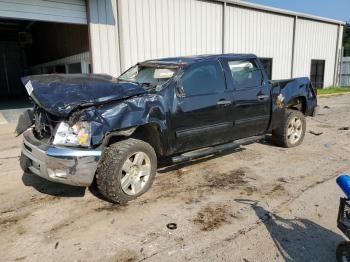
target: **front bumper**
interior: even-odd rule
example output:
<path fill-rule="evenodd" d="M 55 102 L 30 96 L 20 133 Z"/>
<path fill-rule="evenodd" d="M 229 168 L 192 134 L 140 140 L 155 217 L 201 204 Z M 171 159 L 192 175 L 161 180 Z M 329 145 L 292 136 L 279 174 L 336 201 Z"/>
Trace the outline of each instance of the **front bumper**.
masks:
<path fill-rule="evenodd" d="M 92 184 L 101 154 L 101 151 L 97 150 L 90 150 L 78 149 L 63 147 L 57 147 L 46 144 L 36 139 L 31 129 L 30 129 L 23 133 L 23 137 L 22 154 L 26 156 L 29 159 L 27 168 L 33 173 L 41 177 L 54 182 L 78 186 L 89 186 Z"/>

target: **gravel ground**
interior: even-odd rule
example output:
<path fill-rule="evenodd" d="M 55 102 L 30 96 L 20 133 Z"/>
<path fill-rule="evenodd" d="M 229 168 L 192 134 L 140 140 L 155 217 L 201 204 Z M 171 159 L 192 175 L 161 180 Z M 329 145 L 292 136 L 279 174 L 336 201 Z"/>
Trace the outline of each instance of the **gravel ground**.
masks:
<path fill-rule="evenodd" d="M 155 183 L 149 192 L 137 200 L 123 206 L 113 205 L 98 198 L 92 190 L 51 183 L 31 174 L 23 174 L 20 169 L 18 158 L 20 151 L 21 137 L 15 138 L 13 134 L 14 125 L 0 125 L 0 175 L 2 183 L 0 190 L 0 260 L 33 261 L 43 260 L 76 261 L 187 261 L 335 261 L 335 246 L 345 238 L 336 227 L 336 220 L 339 198 L 342 194 L 335 184 L 335 178 L 342 172 L 350 173 L 350 131 L 337 129 L 350 125 L 350 95 L 340 95 L 320 99 L 321 113 L 315 118 L 307 118 L 308 131 L 303 145 L 292 149 L 279 148 L 267 142 L 245 146 L 241 150 L 173 166 L 167 166 L 159 169 Z M 165 226 L 169 223 L 177 223 L 177 230 L 170 230 Z M 323 133 L 319 137 L 308 132 Z"/>

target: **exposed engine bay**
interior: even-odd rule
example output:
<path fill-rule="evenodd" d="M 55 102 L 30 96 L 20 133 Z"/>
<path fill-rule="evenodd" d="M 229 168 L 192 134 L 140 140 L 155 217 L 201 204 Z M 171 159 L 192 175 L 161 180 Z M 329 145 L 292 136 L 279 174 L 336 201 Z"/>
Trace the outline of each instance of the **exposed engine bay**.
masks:
<path fill-rule="evenodd" d="M 17 136 L 24 132 L 27 129 L 33 125 L 33 133 L 37 139 L 43 142 L 48 143 L 52 142 L 52 141 L 57 125 L 61 120 L 56 116 L 50 114 L 43 109 L 35 105 L 33 109 L 29 109 L 22 113 L 19 120 L 18 125 L 15 131 Z"/>

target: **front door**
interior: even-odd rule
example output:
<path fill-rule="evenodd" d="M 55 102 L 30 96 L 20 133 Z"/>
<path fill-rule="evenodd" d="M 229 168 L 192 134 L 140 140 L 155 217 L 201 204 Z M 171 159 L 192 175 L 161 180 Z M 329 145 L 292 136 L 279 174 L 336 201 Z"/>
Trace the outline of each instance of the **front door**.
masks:
<path fill-rule="evenodd" d="M 223 69 L 219 61 L 209 61 L 195 64 L 186 68 L 178 84 L 177 93 L 174 104 L 175 108 L 172 121 L 173 127 L 175 131 L 176 142 L 175 149 L 176 152 L 183 152 L 225 142 L 229 139 L 228 134 L 232 128 L 232 123 L 227 117 L 231 102 L 229 100 L 229 93 L 227 92 Z"/>
<path fill-rule="evenodd" d="M 233 125 L 232 140 L 258 135 L 265 133 L 269 125 L 271 110 L 271 100 L 270 89 L 266 75 L 263 72 L 261 68 L 255 59 L 242 59 L 238 60 L 227 60 L 222 63 L 228 75 L 228 88 L 232 93 L 232 105 L 230 115 Z"/>

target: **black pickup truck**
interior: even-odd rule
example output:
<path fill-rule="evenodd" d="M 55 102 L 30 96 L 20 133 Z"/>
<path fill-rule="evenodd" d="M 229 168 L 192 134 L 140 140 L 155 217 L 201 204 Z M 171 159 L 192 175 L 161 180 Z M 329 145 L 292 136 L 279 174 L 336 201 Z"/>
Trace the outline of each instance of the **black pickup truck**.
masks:
<path fill-rule="evenodd" d="M 155 177 L 158 159 L 171 159 L 174 163 L 219 152 L 245 144 L 261 140 L 267 134 L 271 134 L 277 144 L 284 147 L 295 147 L 303 141 L 306 127 L 305 116 L 314 116 L 317 105 L 317 96 L 308 78 L 300 78 L 278 81 L 270 81 L 259 59 L 254 55 L 223 54 L 189 57 L 167 58 L 139 63 L 125 72 L 118 78 L 102 75 L 45 75 L 24 77 L 22 81 L 34 105 L 34 109 L 24 112 L 21 116 L 16 130 L 18 135 L 23 133 L 23 144 L 20 162 L 22 169 L 26 172 L 31 172 L 51 181 L 80 186 L 89 186 L 95 181 L 99 191 L 107 200 L 118 203 L 124 203 L 134 199 L 147 191 L 151 186 Z"/>

